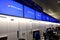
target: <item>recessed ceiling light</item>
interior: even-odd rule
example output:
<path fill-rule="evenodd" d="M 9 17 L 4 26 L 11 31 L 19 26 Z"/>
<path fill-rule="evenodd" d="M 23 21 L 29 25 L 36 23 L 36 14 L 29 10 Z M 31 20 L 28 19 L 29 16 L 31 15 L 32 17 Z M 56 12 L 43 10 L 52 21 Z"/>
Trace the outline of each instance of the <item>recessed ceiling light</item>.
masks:
<path fill-rule="evenodd" d="M 57 3 L 60 3 L 60 1 L 57 1 Z"/>

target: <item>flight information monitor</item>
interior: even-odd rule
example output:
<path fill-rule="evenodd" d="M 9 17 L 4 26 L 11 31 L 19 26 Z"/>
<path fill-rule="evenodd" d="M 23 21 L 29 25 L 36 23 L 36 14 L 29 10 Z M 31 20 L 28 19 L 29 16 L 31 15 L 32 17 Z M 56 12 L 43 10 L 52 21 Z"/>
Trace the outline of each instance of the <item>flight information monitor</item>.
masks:
<path fill-rule="evenodd" d="M 36 19 L 38 20 L 42 20 L 42 13 L 37 11 L 36 12 Z"/>
<path fill-rule="evenodd" d="M 45 21 L 46 21 L 46 14 L 42 13 L 42 20 Z"/>
<path fill-rule="evenodd" d="M 0 3 L 0 14 L 3 14 L 15 16 L 23 17 L 23 5 L 16 2 L 9 0 L 11 1 L 7 0 L 3 0 L 5 1 L 1 0 Z"/>
<path fill-rule="evenodd" d="M 51 22 L 51 17 L 49 15 L 49 22 Z"/>
<path fill-rule="evenodd" d="M 46 17 L 47 21 L 51 21 L 50 20 L 49 16 Z"/>
<path fill-rule="evenodd" d="M 26 6 L 24 6 L 24 17 L 26 18 L 30 18 L 34 19 L 35 17 L 35 10 L 32 9 Z"/>

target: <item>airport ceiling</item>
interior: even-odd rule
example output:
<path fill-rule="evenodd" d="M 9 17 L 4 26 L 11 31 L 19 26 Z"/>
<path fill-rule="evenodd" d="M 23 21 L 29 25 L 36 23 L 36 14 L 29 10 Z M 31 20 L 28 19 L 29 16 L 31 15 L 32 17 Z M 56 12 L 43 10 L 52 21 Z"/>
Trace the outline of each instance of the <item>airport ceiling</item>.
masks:
<path fill-rule="evenodd" d="M 48 14 L 60 20 L 60 1 L 58 0 L 33 0 L 34 2 L 41 6 L 42 6 L 43 10 Z"/>

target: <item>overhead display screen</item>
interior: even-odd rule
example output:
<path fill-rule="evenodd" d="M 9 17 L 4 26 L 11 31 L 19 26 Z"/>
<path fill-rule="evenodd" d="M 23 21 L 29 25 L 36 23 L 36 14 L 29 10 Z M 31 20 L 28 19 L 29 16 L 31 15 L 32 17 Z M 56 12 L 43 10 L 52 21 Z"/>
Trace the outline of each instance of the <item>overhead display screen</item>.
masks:
<path fill-rule="evenodd" d="M 49 22 L 51 22 L 52 21 L 50 15 L 49 18 Z"/>
<path fill-rule="evenodd" d="M 51 17 L 50 16 L 50 21 L 53 22 L 55 20 Z"/>
<path fill-rule="evenodd" d="M 23 5 L 16 2 L 9 0 L 11 1 L 7 0 L 3 0 L 5 1 L 1 0 L 0 3 L 0 14 L 3 14 L 15 16 L 23 17 Z"/>
<path fill-rule="evenodd" d="M 42 13 L 42 19 L 43 21 L 47 21 L 50 22 L 50 16 L 44 13 Z"/>
<path fill-rule="evenodd" d="M 37 11 L 36 12 L 36 19 L 38 20 L 42 20 L 42 13 Z"/>
<path fill-rule="evenodd" d="M 26 6 L 24 6 L 24 17 L 26 18 L 30 18 L 34 19 L 35 17 L 35 10 L 32 9 Z"/>
<path fill-rule="evenodd" d="M 51 21 L 50 20 L 49 16 L 46 17 L 47 21 Z"/>
<path fill-rule="evenodd" d="M 52 22 L 55 22 L 54 18 L 52 18 Z"/>
<path fill-rule="evenodd" d="M 43 12 L 42 14 L 42 20 L 45 21 L 46 21 L 46 16 Z"/>

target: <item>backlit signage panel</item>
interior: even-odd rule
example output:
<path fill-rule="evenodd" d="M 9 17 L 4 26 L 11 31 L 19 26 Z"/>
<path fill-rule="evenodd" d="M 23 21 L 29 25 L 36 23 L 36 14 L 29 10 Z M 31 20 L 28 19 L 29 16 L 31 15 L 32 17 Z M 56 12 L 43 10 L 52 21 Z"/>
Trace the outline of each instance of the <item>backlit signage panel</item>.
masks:
<path fill-rule="evenodd" d="M 13 1 L 5 0 L 6 1 L 1 0 L 0 3 L 0 14 L 4 14 L 8 15 L 17 16 L 23 17 L 23 5 Z"/>
<path fill-rule="evenodd" d="M 41 14 L 43 13 L 36 11 L 36 19 L 38 20 L 42 20 L 42 15 Z"/>
<path fill-rule="evenodd" d="M 34 19 L 35 17 L 35 10 L 32 9 L 26 6 L 24 6 L 24 17 L 26 18 L 30 18 Z"/>

